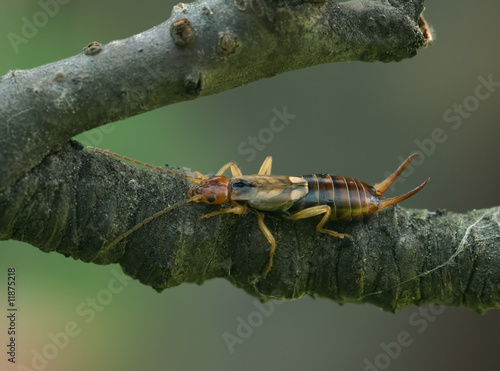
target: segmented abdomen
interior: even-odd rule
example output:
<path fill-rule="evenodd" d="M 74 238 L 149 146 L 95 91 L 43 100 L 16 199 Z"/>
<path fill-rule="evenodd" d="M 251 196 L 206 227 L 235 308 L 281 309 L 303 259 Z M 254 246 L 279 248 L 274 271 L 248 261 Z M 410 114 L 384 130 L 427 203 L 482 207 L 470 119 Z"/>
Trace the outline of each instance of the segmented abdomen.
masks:
<path fill-rule="evenodd" d="M 361 181 L 351 178 L 326 174 L 315 174 L 302 176 L 308 183 L 308 192 L 306 196 L 293 204 L 289 211 L 299 211 L 313 206 L 322 205 L 327 205 L 331 207 L 331 220 L 349 220 L 358 219 L 374 213 L 378 210 L 379 201 L 379 197 L 373 187 Z"/>

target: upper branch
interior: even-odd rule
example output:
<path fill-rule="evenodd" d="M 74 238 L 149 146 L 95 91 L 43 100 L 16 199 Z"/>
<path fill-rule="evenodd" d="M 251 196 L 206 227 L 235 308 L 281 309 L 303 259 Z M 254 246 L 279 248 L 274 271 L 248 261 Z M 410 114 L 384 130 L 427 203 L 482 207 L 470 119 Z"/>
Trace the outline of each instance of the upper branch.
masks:
<path fill-rule="evenodd" d="M 91 43 L 79 55 L 30 70 L 13 70 L 0 79 L 0 192 L 36 165 L 49 153 L 71 137 L 92 128 L 166 105 L 200 96 L 213 94 L 287 71 L 323 63 L 352 60 L 389 62 L 411 57 L 431 40 L 431 35 L 422 17 L 423 0 L 392 1 L 370 0 L 334 1 L 212 0 L 176 5 L 170 19 L 158 26 L 130 38 L 103 45 Z"/>

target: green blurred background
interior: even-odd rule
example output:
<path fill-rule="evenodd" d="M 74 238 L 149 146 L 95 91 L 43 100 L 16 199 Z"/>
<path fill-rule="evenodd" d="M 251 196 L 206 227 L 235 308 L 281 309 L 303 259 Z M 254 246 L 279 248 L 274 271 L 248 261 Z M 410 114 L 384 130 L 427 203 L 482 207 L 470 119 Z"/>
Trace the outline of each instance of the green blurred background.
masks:
<path fill-rule="evenodd" d="M 266 155 L 274 155 L 274 173 L 297 175 L 314 172 L 328 172 L 359 178 L 373 184 L 400 163 L 399 157 L 421 150 L 416 141 L 427 141 L 435 128 L 442 128 L 447 140 L 430 148 L 408 180 L 396 186 L 397 194 L 411 188 L 430 175 L 432 181 L 421 193 L 405 202 L 403 206 L 458 211 L 500 205 L 498 160 L 500 156 L 499 121 L 500 87 L 482 101 L 474 100 L 480 76 L 500 82 L 499 22 L 500 3 L 462 0 L 451 2 L 427 2 L 426 19 L 437 29 L 437 42 L 413 59 L 391 64 L 354 62 L 319 66 L 285 74 L 223 93 L 167 107 L 106 126 L 107 130 L 81 134 L 77 140 L 158 165 L 168 163 L 186 166 L 207 173 L 234 159 L 246 173 L 255 173 Z M 18 281 L 18 364 L 21 370 L 128 370 L 147 369 L 183 370 L 360 370 L 379 369 L 402 370 L 449 370 L 498 369 L 500 312 L 492 310 L 482 317 L 467 309 L 426 307 L 427 315 L 414 306 L 393 315 L 370 305 L 340 305 L 327 300 L 307 298 L 281 304 L 230 352 L 222 335 L 237 335 L 238 319 L 259 320 L 253 298 L 219 278 L 200 285 L 186 284 L 159 293 L 134 281 L 113 282 L 121 267 L 85 264 L 54 253 L 46 254 L 27 244 L 11 241 L 0 243 L 0 345 L 7 342 L 4 304 L 7 266 L 16 266 Z M 70 0 L 16 52 L 9 41 L 8 33 L 20 34 L 24 16 L 29 20 L 42 9 L 37 1 L 19 0 L 0 4 L 0 74 L 10 70 L 31 68 L 80 53 L 85 45 L 94 40 L 104 43 L 131 36 L 167 20 L 175 1 Z M 237 146 L 268 127 L 276 109 L 286 107 L 288 113 L 297 116 L 251 160 Z M 458 130 L 442 117 L 448 110 L 465 102 L 470 108 Z M 79 332 L 66 343 L 60 334 L 68 324 L 75 323 Z M 0 370 L 17 369 L 6 362 L 4 347 L 0 357 Z M 35 353 L 45 353 L 51 360 L 31 364 Z M 106 304 L 90 310 L 86 300 L 96 298 Z M 409 337 L 399 351 L 393 343 L 406 333 Z M 51 333 L 62 343 L 57 349 L 52 344 Z M 109 297 L 108 284 L 117 292 Z"/>

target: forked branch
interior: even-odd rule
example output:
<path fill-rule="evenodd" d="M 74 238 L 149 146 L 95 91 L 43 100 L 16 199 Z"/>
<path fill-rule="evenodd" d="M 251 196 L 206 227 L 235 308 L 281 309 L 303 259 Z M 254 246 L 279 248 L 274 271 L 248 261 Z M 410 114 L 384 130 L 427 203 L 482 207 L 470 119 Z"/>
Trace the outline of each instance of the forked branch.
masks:
<path fill-rule="evenodd" d="M 105 245 L 141 221 L 170 205 L 185 199 L 190 185 L 188 180 L 149 170 L 139 170 L 100 153 L 85 151 L 76 142 L 68 141 L 72 136 L 107 123 L 173 103 L 223 91 L 287 71 L 319 64 L 349 60 L 390 62 L 412 57 L 433 38 L 422 16 L 423 0 L 312 1 L 242 0 L 234 1 L 206 0 L 177 6 L 168 21 L 141 34 L 105 45 L 90 43 L 80 55 L 37 68 L 12 71 L 0 79 L 0 238 L 25 241 L 46 252 L 56 251 L 66 256 L 100 264 L 119 263 L 127 273 L 159 291 L 186 282 L 202 282 L 213 277 L 224 277 L 256 297 L 290 299 L 309 294 L 332 298 L 339 302 L 369 302 L 393 312 L 408 305 L 429 302 L 466 306 L 480 312 L 499 305 L 499 278 L 495 270 L 500 264 L 497 243 L 500 233 L 498 209 L 475 211 L 463 215 L 443 212 L 433 213 L 422 210 L 387 209 L 361 222 L 338 224 L 334 228 L 355 238 L 341 240 L 315 231 L 316 220 L 291 221 L 272 216 L 266 218 L 266 225 L 276 239 L 277 247 L 273 269 L 265 280 L 261 274 L 268 259 L 268 243 L 259 228 L 255 214 L 225 215 L 198 222 L 198 217 L 212 211 L 211 206 L 190 203 L 161 216 L 130 234 L 108 251 L 102 251 Z"/>

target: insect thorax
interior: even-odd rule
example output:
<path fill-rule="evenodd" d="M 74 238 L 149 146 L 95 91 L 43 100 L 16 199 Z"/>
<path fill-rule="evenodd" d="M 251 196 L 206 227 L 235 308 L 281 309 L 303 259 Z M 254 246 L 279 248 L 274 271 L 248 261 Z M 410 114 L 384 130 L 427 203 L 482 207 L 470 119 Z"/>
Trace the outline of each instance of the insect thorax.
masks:
<path fill-rule="evenodd" d="M 244 176 L 233 177 L 231 181 L 231 199 L 235 201 L 245 201 L 251 207 L 263 211 L 285 211 L 291 207 L 293 203 L 301 199 L 307 195 L 308 191 L 307 181 L 300 177 L 296 177 L 273 175 Z"/>

